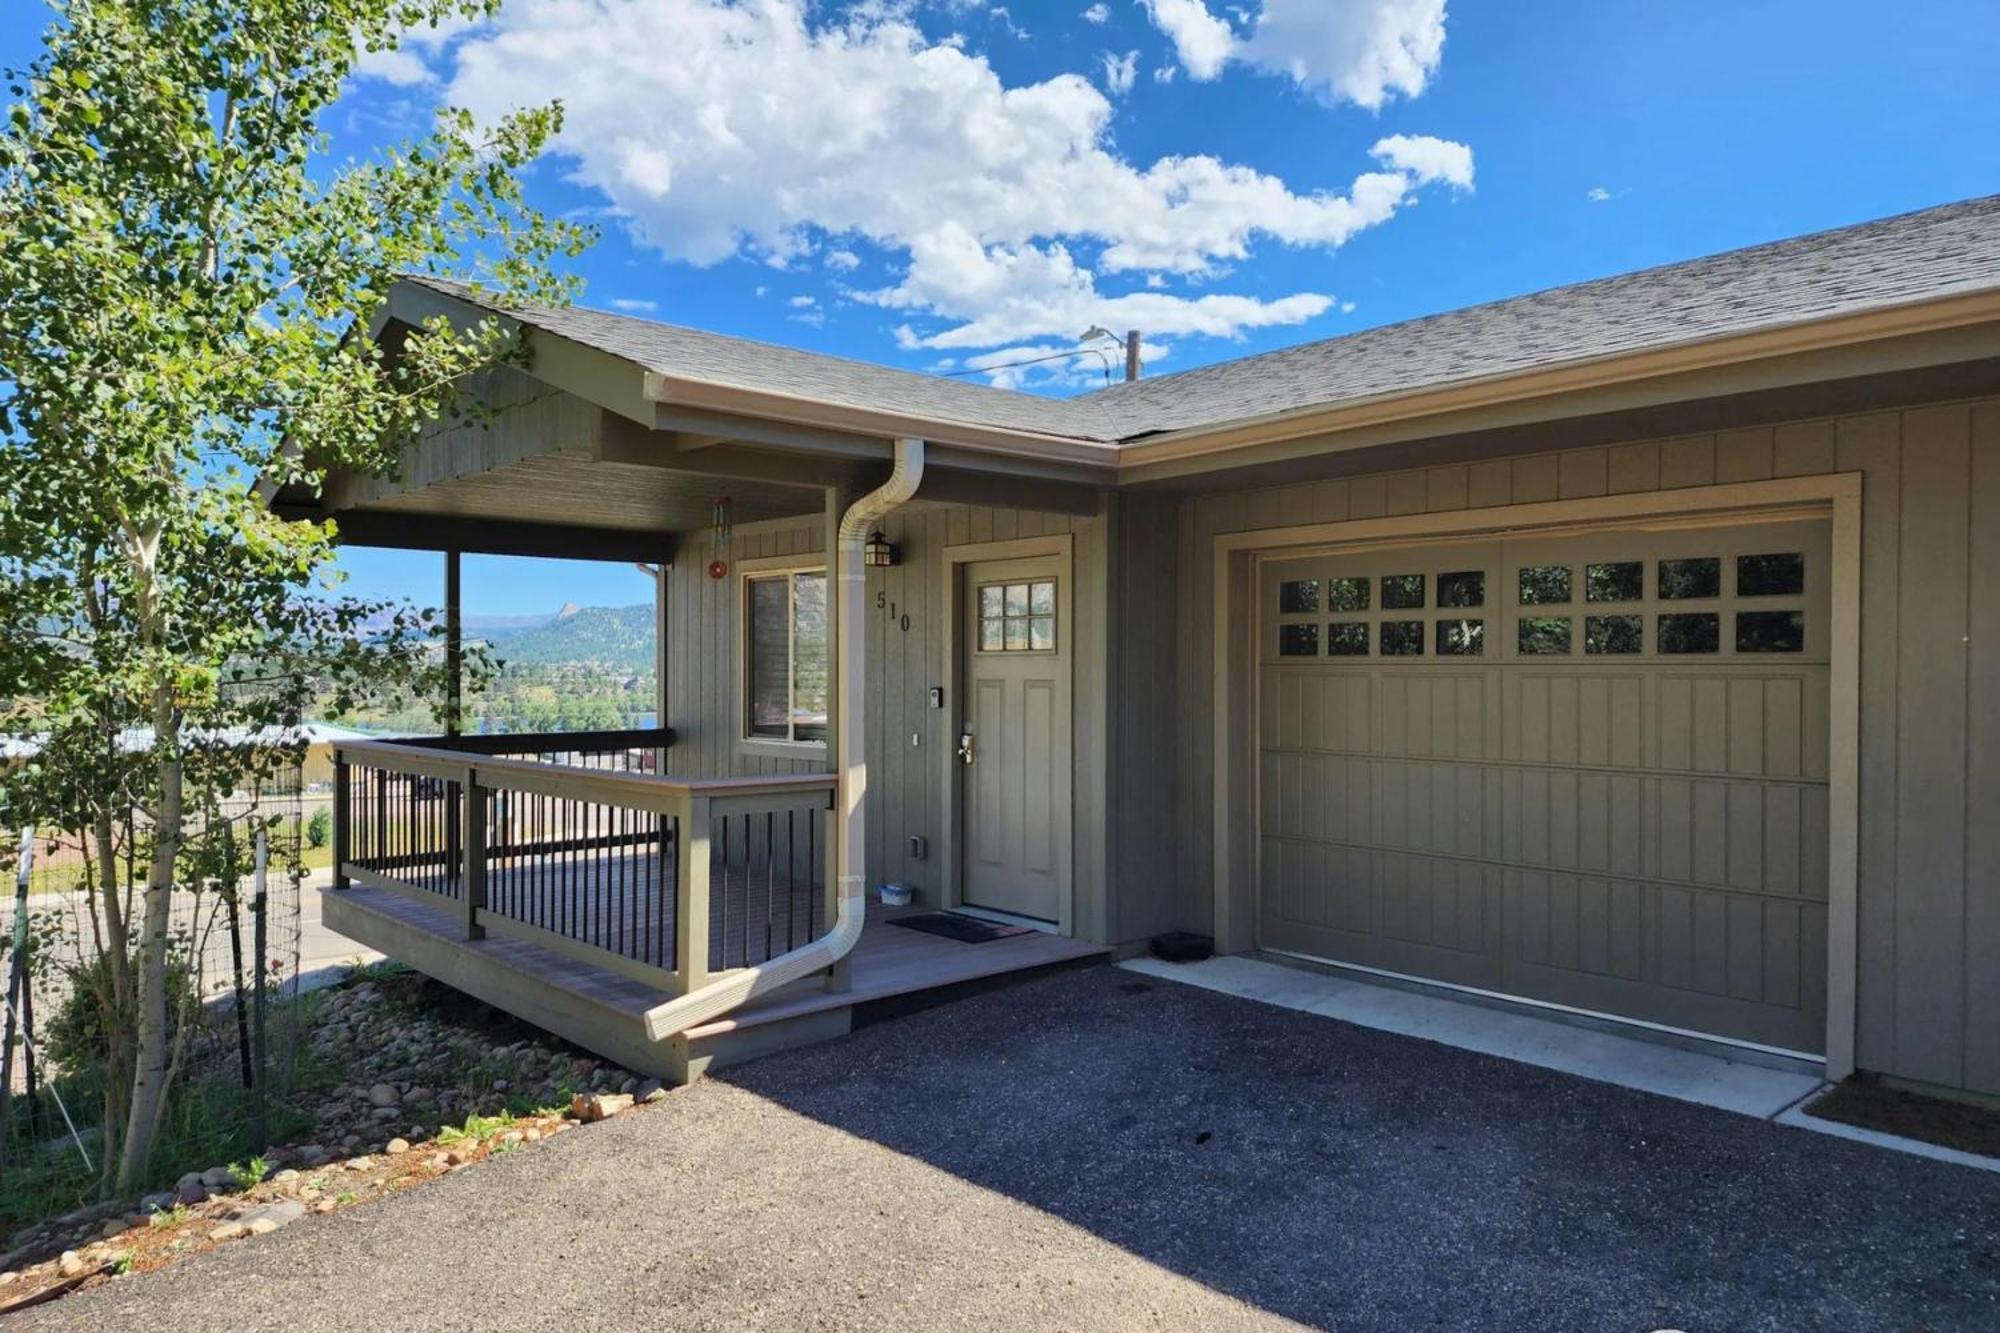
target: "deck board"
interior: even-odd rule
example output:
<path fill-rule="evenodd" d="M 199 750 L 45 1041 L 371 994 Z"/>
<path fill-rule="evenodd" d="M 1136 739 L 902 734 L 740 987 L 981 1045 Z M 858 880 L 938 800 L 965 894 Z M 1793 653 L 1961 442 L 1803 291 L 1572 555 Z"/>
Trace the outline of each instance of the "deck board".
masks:
<path fill-rule="evenodd" d="M 818 977 L 791 983 L 689 1033 L 691 1037 L 718 1035 L 805 1015 L 1022 971 L 1105 956 L 1106 948 L 1039 931 L 977 944 L 964 943 L 888 924 L 893 916 L 926 909 L 885 909 L 874 904 L 851 958 L 849 990 L 829 993 Z M 321 892 L 342 895 L 347 906 L 415 927 L 449 945 L 635 1020 L 672 996 L 631 978 L 526 941 L 493 934 L 481 941 L 463 940 L 457 905 L 446 898 L 432 904 L 375 888 L 358 885 Z"/>

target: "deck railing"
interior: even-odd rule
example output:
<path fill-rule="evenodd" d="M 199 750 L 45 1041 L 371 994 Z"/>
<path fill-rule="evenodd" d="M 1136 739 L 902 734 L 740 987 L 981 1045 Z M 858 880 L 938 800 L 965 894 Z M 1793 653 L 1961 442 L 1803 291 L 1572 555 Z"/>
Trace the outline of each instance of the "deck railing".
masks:
<path fill-rule="evenodd" d="M 676 996 L 788 952 L 826 933 L 833 913 L 830 843 L 834 780 L 831 774 L 701 780 L 656 771 L 671 737 L 663 733 L 593 733 L 588 735 L 448 738 L 412 743 L 360 742 L 336 747 L 335 888 L 357 882 L 453 910 L 470 940 L 492 933 L 521 938 L 630 976 Z"/>

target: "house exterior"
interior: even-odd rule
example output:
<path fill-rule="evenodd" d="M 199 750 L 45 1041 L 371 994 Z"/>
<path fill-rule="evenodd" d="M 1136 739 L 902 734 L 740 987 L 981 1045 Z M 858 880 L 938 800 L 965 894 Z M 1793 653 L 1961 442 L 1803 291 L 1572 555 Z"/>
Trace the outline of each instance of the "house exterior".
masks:
<path fill-rule="evenodd" d="M 1130 953 L 1169 929 L 1211 936 L 1222 952 L 1262 950 L 1631 1022 L 1939 1089 L 2000 1094 L 2000 480 L 2000 196 L 1448 313 L 1056 401 L 580 309 L 495 311 L 471 288 L 413 279 L 395 293 L 391 323 L 500 314 L 524 331 L 532 360 L 484 379 L 489 426 L 441 426 L 415 445 L 400 481 L 334 476 L 322 494 L 277 496 L 286 513 L 334 515 L 357 543 L 656 561 L 662 567 L 662 773 L 811 792 L 843 857 L 806 932 L 827 931 L 855 877 L 1094 947 Z M 780 980 L 750 976 L 788 950 L 703 971 L 739 980 L 719 1011 L 840 964 L 816 954 Z M 895 563 L 864 565 L 860 539 L 880 533 Z M 714 498 L 728 496 L 727 543 L 717 540 Z M 704 885 L 677 919 L 714 911 Z"/>

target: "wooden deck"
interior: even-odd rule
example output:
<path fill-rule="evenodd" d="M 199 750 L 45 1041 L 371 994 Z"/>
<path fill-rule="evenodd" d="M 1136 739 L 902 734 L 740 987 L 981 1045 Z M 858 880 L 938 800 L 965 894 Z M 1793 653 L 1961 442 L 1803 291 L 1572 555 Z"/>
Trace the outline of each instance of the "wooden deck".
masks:
<path fill-rule="evenodd" d="M 819 976 L 792 983 L 666 1043 L 646 1042 L 641 1016 L 673 996 L 620 973 L 523 940 L 494 935 L 479 941 L 465 941 L 456 903 L 442 898 L 434 904 L 358 884 L 343 890 L 323 889 L 322 910 L 329 927 L 626 1066 L 685 1080 L 716 1064 L 845 1033 L 858 1009 L 1018 973 L 1104 957 L 1106 949 L 1040 931 L 973 945 L 889 925 L 891 917 L 926 908 L 887 910 L 872 905 L 861 939 L 849 957 L 849 987 L 831 992 Z"/>

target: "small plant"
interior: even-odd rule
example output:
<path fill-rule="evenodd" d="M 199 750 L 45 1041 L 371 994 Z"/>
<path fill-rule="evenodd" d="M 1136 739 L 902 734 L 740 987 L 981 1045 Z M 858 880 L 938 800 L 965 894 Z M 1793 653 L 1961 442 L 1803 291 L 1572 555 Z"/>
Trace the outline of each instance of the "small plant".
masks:
<path fill-rule="evenodd" d="M 149 1225 L 156 1229 L 168 1227 L 184 1221 L 190 1214 L 189 1209 L 184 1205 L 176 1203 L 170 1210 L 156 1209 L 149 1218 Z"/>
<path fill-rule="evenodd" d="M 246 1190 L 263 1181 L 269 1172 L 269 1164 L 262 1155 L 251 1158 L 248 1162 L 241 1164 L 231 1163 L 227 1168 L 233 1185 L 237 1191 Z"/>
<path fill-rule="evenodd" d="M 498 1115 L 488 1116 L 475 1115 L 468 1117 L 462 1126 L 445 1126 L 440 1129 L 436 1139 L 439 1144 L 447 1146 L 464 1141 L 481 1142 L 512 1127 L 515 1122 L 514 1116 L 504 1113 Z"/>
<path fill-rule="evenodd" d="M 356 1191 L 348 1190 L 342 1192 L 334 1198 L 335 1206 L 346 1206 L 359 1200 L 360 1196 Z"/>
<path fill-rule="evenodd" d="M 133 1271 L 135 1263 L 135 1257 L 129 1252 L 119 1253 L 112 1265 L 113 1275 L 124 1276 Z"/>
<path fill-rule="evenodd" d="M 322 848 L 329 844 L 332 825 L 330 808 L 323 806 L 315 811 L 305 826 L 305 838 L 308 846 L 315 849 Z"/>

